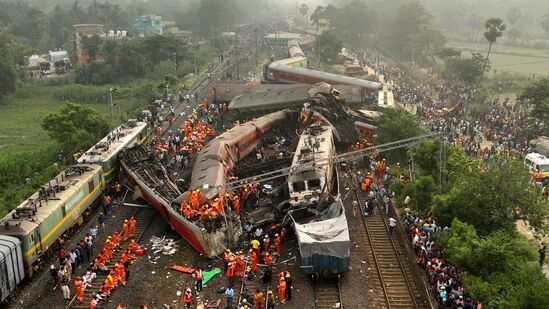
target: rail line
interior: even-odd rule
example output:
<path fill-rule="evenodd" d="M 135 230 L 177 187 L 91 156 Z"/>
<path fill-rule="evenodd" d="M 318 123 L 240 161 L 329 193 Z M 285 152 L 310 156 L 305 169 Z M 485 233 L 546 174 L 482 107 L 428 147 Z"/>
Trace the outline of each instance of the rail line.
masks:
<path fill-rule="evenodd" d="M 344 308 L 342 298 L 340 287 L 340 282 L 339 277 L 325 278 L 315 280 L 314 289 L 314 309 L 323 309 Z"/>
<path fill-rule="evenodd" d="M 133 216 L 137 221 L 135 233 L 137 237 L 134 238 L 139 244 L 146 234 L 157 214 L 157 212 L 151 207 L 149 208 L 138 208 Z M 96 278 L 92 284 L 92 287 L 85 290 L 84 293 L 84 302 L 79 304 L 76 298 L 76 293 L 74 296 L 65 308 L 88 308 L 92 298 L 96 292 L 99 292 L 101 286 L 107 276 L 100 273 L 98 273 Z M 114 251 L 108 265 L 106 265 L 109 269 L 113 268 L 115 264 L 119 261 L 125 249 L 129 244 L 131 239 L 129 238 L 126 240 L 121 240 L 118 251 Z M 121 230 L 119 233 L 122 234 Z"/>
<path fill-rule="evenodd" d="M 374 293 L 373 306 L 376 308 L 407 308 L 426 309 L 431 308 L 427 300 L 422 299 L 421 287 L 415 282 L 413 270 L 414 264 L 407 259 L 404 252 L 395 245 L 395 241 L 389 230 L 386 216 L 376 204 L 374 211 L 374 215 L 365 216 L 361 208 L 359 211 L 361 224 L 358 224 L 356 233 L 357 237 L 363 240 L 365 249 L 369 259 L 376 270 L 376 274 L 371 278 L 377 281 L 374 285 L 382 288 L 377 293 Z M 350 173 L 353 175 L 355 196 L 358 202 L 359 208 L 363 206 L 367 198 L 367 194 L 359 190 L 354 173 Z M 394 229 L 395 237 L 397 237 L 398 230 Z"/>
<path fill-rule="evenodd" d="M 209 86 L 225 73 L 232 69 L 239 68 L 242 64 L 241 62 L 248 57 L 252 59 L 252 51 L 243 55 L 237 55 L 234 57 L 228 58 L 216 63 L 210 73 L 211 77 L 205 75 L 187 92 L 190 94 L 200 94 L 199 97 L 204 97 L 203 92 L 208 90 L 207 87 Z M 178 103 L 175 107 L 175 116 L 172 122 L 168 125 L 164 131 L 164 135 L 169 129 L 179 128 L 182 124 L 178 121 L 182 113 L 195 106 L 201 101 L 196 97 L 194 102 L 189 102 L 189 106 L 182 104 L 185 102 Z M 247 50 L 245 47 L 243 50 Z"/>

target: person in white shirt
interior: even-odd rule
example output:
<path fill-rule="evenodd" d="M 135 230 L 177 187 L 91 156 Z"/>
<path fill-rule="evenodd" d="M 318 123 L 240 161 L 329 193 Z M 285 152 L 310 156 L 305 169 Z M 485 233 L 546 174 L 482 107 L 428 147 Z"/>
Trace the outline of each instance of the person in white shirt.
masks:
<path fill-rule="evenodd" d="M 388 219 L 389 223 L 389 229 L 391 235 L 393 231 L 393 230 L 397 223 L 397 220 L 395 218 L 391 217 Z"/>

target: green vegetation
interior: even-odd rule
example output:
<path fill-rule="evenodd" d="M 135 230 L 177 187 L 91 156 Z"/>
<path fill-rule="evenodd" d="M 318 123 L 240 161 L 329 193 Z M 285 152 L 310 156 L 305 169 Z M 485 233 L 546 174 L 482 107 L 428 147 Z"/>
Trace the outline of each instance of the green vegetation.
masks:
<path fill-rule="evenodd" d="M 401 109 L 387 109 L 383 111 L 383 115 L 380 123 L 378 127 L 378 134 L 376 140 L 376 144 L 382 144 L 412 137 L 425 133 L 419 126 L 414 117 L 406 111 Z M 386 153 L 387 158 L 391 161 L 395 161 L 406 162 L 406 150 L 400 149 Z"/>
<path fill-rule="evenodd" d="M 514 234 L 495 232 L 484 237 L 478 236 L 474 226 L 462 222 L 458 219 L 454 219 L 450 229 L 440 235 L 437 239 L 447 253 L 448 260 L 462 270 L 462 276 L 466 289 L 473 299 L 481 300 L 486 308 L 547 308 L 549 304 L 549 281 L 540 269 L 536 262 L 537 255 L 535 249 L 523 238 Z"/>
<path fill-rule="evenodd" d="M 24 56 L 29 52 L 29 47 L 20 42 L 14 37 L 0 30 L 0 102 L 4 95 L 15 92 L 17 81 L 25 75 L 19 67 L 25 64 L 25 60 Z"/>
<path fill-rule="evenodd" d="M 549 126 L 547 125 L 549 122 L 549 80 L 545 79 L 541 79 L 543 80 L 535 81 L 523 89 L 523 91 L 519 94 L 518 99 L 525 104 L 529 105 L 532 109 L 531 110 L 531 115 L 533 119 L 537 119 L 543 123 L 543 127 L 536 129 L 541 129 L 542 134 L 549 135 Z M 541 132 L 536 132 L 537 135 Z"/>
<path fill-rule="evenodd" d="M 463 57 L 459 56 L 455 56 L 449 57 L 445 59 L 445 69 L 443 73 L 444 77 L 450 80 L 455 80 L 463 82 L 472 85 L 480 80 L 484 72 L 486 72 L 490 68 L 488 60 L 483 57 L 480 53 L 472 53 L 470 58 Z"/>
<path fill-rule="evenodd" d="M 499 37 L 501 37 L 507 26 L 504 24 L 502 19 L 498 18 L 491 18 L 486 21 L 484 26 L 486 30 L 484 34 L 485 38 L 489 42 L 489 46 L 488 51 L 486 55 L 486 59 L 482 71 L 481 69 L 481 74 L 477 83 L 477 88 L 480 83 L 488 65 L 489 57 L 493 43 L 495 43 Z"/>
<path fill-rule="evenodd" d="M 63 146 L 67 153 L 78 151 L 79 148 L 83 149 L 91 146 L 97 141 L 106 136 L 109 131 L 109 124 L 105 117 L 102 116 L 92 109 L 78 104 L 68 103 L 57 113 L 48 113 L 42 122 L 42 127 L 48 132 L 49 136 Z"/>
<path fill-rule="evenodd" d="M 323 31 L 317 38 L 317 44 L 319 49 L 319 53 L 322 60 L 328 62 L 334 61 L 338 52 L 340 52 L 343 46 L 343 42 L 334 32 L 330 31 Z"/>
<path fill-rule="evenodd" d="M 546 233 L 547 229 L 548 202 L 541 198 L 536 188 L 530 184 L 531 177 L 524 168 L 521 160 L 510 157 L 494 158 L 485 164 L 466 157 L 461 149 L 449 146 L 444 185 L 441 192 L 434 180 L 438 178 L 438 142 L 429 141 L 419 145 L 413 151 L 417 177 L 415 182 L 396 180 L 391 186 L 397 193 L 397 201 L 401 206 L 404 196 L 408 195 L 413 199 L 409 206 L 415 212 L 420 213 L 431 212 L 440 227 L 449 226 L 448 230 L 435 235 L 437 246 L 445 251 L 447 261 L 458 267 L 466 290 L 473 299 L 481 301 L 486 308 L 545 308 L 549 306 L 549 282 L 537 264 L 537 253 L 532 244 L 518 234 L 515 223 L 519 220 L 526 220 L 540 235 Z"/>
<path fill-rule="evenodd" d="M 53 164 L 58 153 L 57 146 L 52 143 L 45 143 L 39 147 L 32 149 L 20 149 L 16 151 L 6 151 L 2 150 L 0 153 L 0 182 L 2 185 L 2 189 L 0 193 L 0 217 L 4 217 L 4 215 L 20 204 L 23 200 L 27 198 L 42 185 L 51 179 L 60 172 L 63 166 L 63 162 L 59 162 L 57 166 Z M 25 177 L 29 177 L 31 180 L 30 184 L 24 184 Z"/>

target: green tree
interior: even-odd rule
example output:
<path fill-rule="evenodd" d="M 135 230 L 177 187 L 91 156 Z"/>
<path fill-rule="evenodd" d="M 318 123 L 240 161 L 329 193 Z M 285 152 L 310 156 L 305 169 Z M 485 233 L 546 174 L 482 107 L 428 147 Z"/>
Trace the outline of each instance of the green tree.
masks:
<path fill-rule="evenodd" d="M 367 6 L 363 1 L 354 0 L 338 9 L 331 5 L 325 8 L 322 16 L 323 16 L 329 20 L 331 25 L 334 27 L 336 32 L 344 38 L 351 44 L 357 45 L 363 42 L 365 38 L 374 33 L 377 28 L 377 14 L 375 9 Z"/>
<path fill-rule="evenodd" d="M 14 37 L 4 32 L 0 31 L 0 100 L 4 95 L 15 92 L 18 79 L 24 74 L 18 67 L 24 65 L 26 61 L 24 55 L 30 52 L 30 49 L 25 45 L 21 43 Z"/>
<path fill-rule="evenodd" d="M 422 143 L 416 146 L 413 151 L 414 162 L 416 166 L 420 170 L 422 175 L 430 175 L 433 179 L 437 179 L 438 171 L 438 152 L 439 146 L 437 141 L 433 140 L 429 140 Z"/>
<path fill-rule="evenodd" d="M 338 52 L 340 52 L 343 47 L 343 41 L 332 31 L 324 30 L 317 38 L 317 42 L 319 50 L 320 57 L 325 61 L 329 61 L 335 59 Z"/>
<path fill-rule="evenodd" d="M 480 240 L 475 229 L 472 225 L 463 222 L 458 219 L 453 219 L 450 228 L 440 236 L 437 239 L 445 250 L 445 253 L 452 262 L 460 267 L 467 267 L 471 265 L 471 257 L 473 252 L 479 245 Z"/>
<path fill-rule="evenodd" d="M 472 85 L 481 78 L 481 75 L 489 69 L 490 65 L 480 53 L 475 53 L 471 53 L 471 58 L 457 57 L 450 57 L 445 60 L 445 70 L 443 73 L 446 78 L 453 80 L 461 81 L 466 83 Z"/>
<path fill-rule="evenodd" d="M 325 9 L 324 7 L 319 5 L 316 8 L 313 12 L 310 17 L 310 19 L 313 23 L 313 25 L 316 25 L 316 28 L 318 32 L 319 26 L 319 21 L 322 17 L 323 19 Z"/>
<path fill-rule="evenodd" d="M 305 22 L 306 27 L 308 23 L 307 19 L 307 15 L 309 10 L 309 6 L 305 3 L 302 3 L 300 7 L 299 6 L 299 11 L 302 16 L 303 16 L 305 21 Z"/>
<path fill-rule="evenodd" d="M 484 35 L 489 44 L 488 53 L 487 51 L 486 58 L 484 68 L 480 77 L 477 83 L 477 88 L 480 83 L 483 77 L 485 71 L 488 64 L 489 57 L 493 43 L 495 43 L 499 37 L 501 37 L 507 26 L 504 24 L 502 19 L 498 18 L 491 18 L 486 21 L 484 26 L 486 30 Z"/>
<path fill-rule="evenodd" d="M 531 109 L 531 118 L 539 120 L 544 124 L 540 131 L 545 135 L 549 135 L 549 126 L 547 125 L 549 122 L 549 80 L 545 79 L 540 80 L 531 82 L 530 84 L 526 86 L 518 96 L 518 100 L 524 104 L 528 105 Z"/>
<path fill-rule="evenodd" d="M 237 18 L 237 13 L 242 7 L 237 5 L 233 0 L 201 0 L 200 5 L 195 15 L 196 21 L 196 25 L 199 26 L 198 31 L 201 34 L 209 37 L 215 34 L 222 32 L 225 27 L 228 27 L 234 24 Z"/>
<path fill-rule="evenodd" d="M 465 170 L 463 174 L 454 177 L 454 182 L 451 190 L 448 193 L 435 197 L 432 212 L 443 225 L 448 225 L 455 218 L 474 226 L 480 235 L 487 235 L 495 231 L 503 231 L 507 233 L 514 233 L 516 220 L 525 220 L 539 233 L 545 233 L 547 226 L 545 222 L 547 215 L 547 202 L 540 201 L 534 187 L 530 185 L 531 177 L 525 170 L 522 163 L 518 160 L 510 158 L 500 159 L 495 157 L 485 166 Z"/>
<path fill-rule="evenodd" d="M 397 10 L 395 15 L 388 24 L 387 29 L 382 29 L 385 31 L 381 35 L 381 39 L 389 50 L 402 56 L 411 57 L 413 53 L 420 52 L 413 50 L 413 45 L 411 44 L 410 37 L 419 33 L 421 27 L 430 23 L 431 16 L 419 2 L 415 1 L 410 1 L 401 5 Z"/>
<path fill-rule="evenodd" d="M 82 40 L 83 49 L 87 51 L 89 57 L 89 61 L 92 62 L 96 60 L 97 53 L 99 52 L 101 48 L 102 42 L 101 38 L 97 35 L 93 35 L 91 36 L 85 36 Z"/>
<path fill-rule="evenodd" d="M 424 133 L 415 119 L 411 114 L 404 110 L 400 109 L 385 109 L 383 115 L 378 126 L 376 144 L 382 144 L 387 143 L 420 135 Z M 406 150 L 396 150 L 388 153 L 387 157 L 392 161 L 406 162 Z"/>
<path fill-rule="evenodd" d="M 460 57 L 461 55 L 461 50 L 455 48 L 449 47 L 441 47 L 437 52 L 437 56 L 444 60 L 446 60 L 452 57 Z"/>
<path fill-rule="evenodd" d="M 76 151 L 90 146 L 103 137 L 109 132 L 109 124 L 107 120 L 96 111 L 88 107 L 78 104 L 70 103 L 66 103 L 64 107 L 57 113 L 50 113 L 46 115 L 42 122 L 42 126 L 48 133 L 51 138 L 59 142 L 68 153 Z"/>
<path fill-rule="evenodd" d="M 414 185 L 415 193 L 413 198 L 415 206 L 415 210 L 419 213 L 424 213 L 430 211 L 434 194 L 437 192 L 437 186 L 432 176 L 428 175 L 426 176 L 421 176 L 416 180 Z"/>

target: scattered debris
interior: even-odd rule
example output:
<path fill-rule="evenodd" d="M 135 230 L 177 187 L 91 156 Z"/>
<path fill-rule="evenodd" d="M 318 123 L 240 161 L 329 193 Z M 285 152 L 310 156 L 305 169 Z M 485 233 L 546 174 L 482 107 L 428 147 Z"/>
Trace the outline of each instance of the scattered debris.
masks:
<path fill-rule="evenodd" d="M 160 238 L 156 236 L 152 236 L 150 240 L 153 244 L 152 249 L 155 255 L 161 252 L 165 255 L 172 255 L 177 251 L 178 247 L 177 243 L 179 242 L 174 240 L 170 238 L 166 239 L 164 235 L 162 238 Z"/>

